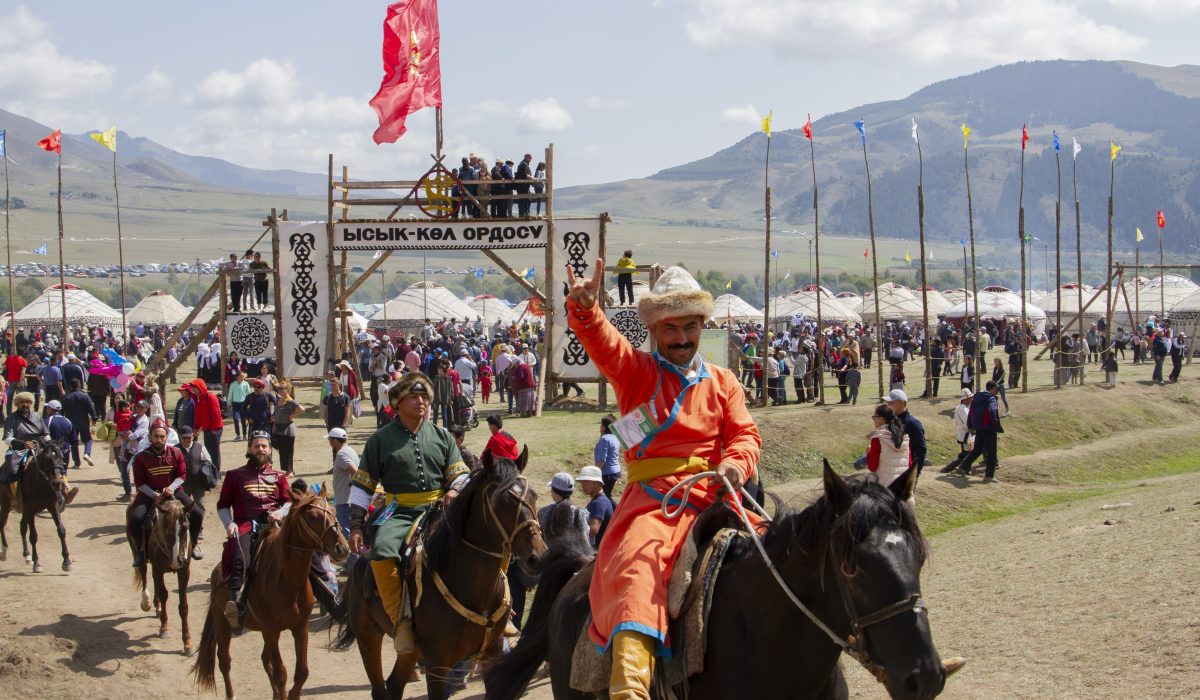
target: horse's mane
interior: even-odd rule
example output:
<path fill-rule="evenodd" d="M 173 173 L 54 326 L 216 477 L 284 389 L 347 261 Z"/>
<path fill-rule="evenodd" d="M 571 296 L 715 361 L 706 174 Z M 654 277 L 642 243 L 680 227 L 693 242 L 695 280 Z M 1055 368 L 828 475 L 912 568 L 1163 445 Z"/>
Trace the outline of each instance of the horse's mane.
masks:
<path fill-rule="evenodd" d="M 292 517 L 301 509 L 310 505 L 321 497 L 310 491 L 293 502 L 291 509 L 280 527 L 269 527 L 260 543 L 256 554 L 254 566 L 259 570 L 256 578 L 261 577 L 263 572 L 282 573 L 284 560 L 287 549 L 286 545 L 287 537 L 292 528 L 298 527 L 298 518 Z"/>
<path fill-rule="evenodd" d="M 781 560 L 791 555 L 795 549 L 817 558 L 823 568 L 829 549 L 849 576 L 856 570 L 855 547 L 865 539 L 875 526 L 886 525 L 903 530 L 910 535 L 918 560 L 924 564 L 928 556 L 929 548 L 910 506 L 872 476 L 851 476 L 845 480 L 850 492 L 851 505 L 845 513 L 838 515 L 833 506 L 823 494 L 812 504 L 798 512 L 775 499 L 776 513 L 764 538 L 764 547 L 773 560 Z M 743 539 L 739 547 L 739 553 L 751 553 L 753 545 Z M 831 537 L 836 530 L 842 534 Z"/>
<path fill-rule="evenodd" d="M 494 458 L 492 469 L 477 469 L 471 475 L 467 484 L 448 509 L 443 510 L 441 517 L 432 524 L 425 538 L 424 545 L 427 562 L 433 570 L 440 570 L 455 545 L 461 540 L 476 499 L 482 498 L 487 486 L 494 486 L 491 492 L 492 506 L 496 507 L 504 493 L 516 484 L 521 474 L 515 462 L 505 458 Z"/>

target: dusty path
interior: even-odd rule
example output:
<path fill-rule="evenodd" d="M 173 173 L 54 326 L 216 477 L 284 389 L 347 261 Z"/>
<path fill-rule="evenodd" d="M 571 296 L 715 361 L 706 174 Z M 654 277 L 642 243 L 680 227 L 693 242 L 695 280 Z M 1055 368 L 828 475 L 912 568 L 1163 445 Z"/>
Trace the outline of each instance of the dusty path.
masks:
<path fill-rule="evenodd" d="M 923 579 L 936 639 L 942 653 L 967 655 L 970 663 L 943 696 L 949 698 L 1111 698 L 1200 696 L 1200 670 L 1194 665 L 1200 618 L 1196 613 L 1200 521 L 1200 473 L 1134 484 L 1105 496 L 949 532 L 934 539 L 934 557 Z M 75 472 L 86 496 L 68 511 L 69 542 L 77 565 L 70 575 L 59 572 L 53 534 L 48 544 L 47 573 L 34 577 L 14 551 L 0 566 L 0 682 L 6 697 L 74 698 L 82 692 L 93 698 L 123 698 L 148 692 L 194 696 L 175 622 L 173 639 L 157 639 L 157 619 L 138 610 L 127 563 L 128 553 L 120 527 L 121 507 L 108 499 L 116 490 L 105 466 Z M 365 687 L 357 653 L 311 652 L 312 671 L 306 694 L 340 698 L 364 697 Z M 266 697 L 266 683 L 259 661 L 260 640 L 249 633 L 235 641 L 235 678 L 241 697 Z M 206 607 L 204 582 L 216 556 L 197 564 L 191 596 L 193 634 L 197 639 Z M 859 670 L 849 670 L 857 697 L 884 697 L 880 689 Z M 550 697 L 543 683 L 530 691 L 531 698 Z M 314 630 L 314 646 L 318 648 L 327 633 Z M 462 697 L 480 697 L 474 687 Z"/>

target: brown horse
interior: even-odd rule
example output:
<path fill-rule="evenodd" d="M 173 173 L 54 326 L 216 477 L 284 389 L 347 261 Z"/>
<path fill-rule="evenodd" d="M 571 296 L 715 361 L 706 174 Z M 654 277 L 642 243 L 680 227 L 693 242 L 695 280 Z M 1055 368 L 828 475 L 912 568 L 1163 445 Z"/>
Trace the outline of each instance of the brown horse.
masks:
<path fill-rule="evenodd" d="M 419 658 L 423 660 L 429 699 L 440 700 L 449 697 L 449 675 L 463 659 L 499 652 L 510 611 L 505 571 L 513 555 L 528 572 L 534 570 L 545 551 L 536 515 L 536 494 L 530 489 L 522 473 L 529 457 L 526 447 L 515 461 L 493 457 L 489 451 L 482 453 L 483 468 L 475 472 L 460 495 L 428 531 L 423 541 L 425 562 L 416 572 L 408 572 L 404 582 L 414 606 L 414 627 L 418 651 L 396 658 L 391 674 L 385 681 L 381 659 L 382 643 L 395 629 L 378 597 L 364 598 L 363 579 L 368 569 L 367 557 L 361 558 L 346 582 L 343 604 L 333 615 L 342 627 L 332 648 L 343 651 L 356 641 L 372 688 L 372 700 L 403 697 L 404 686 Z"/>
<path fill-rule="evenodd" d="M 22 551 L 25 563 L 32 563 L 33 574 L 43 572 L 37 551 L 38 536 L 35 515 L 44 510 L 48 512 L 55 524 L 61 545 L 62 571 L 70 572 L 72 565 L 67 546 L 66 533 L 58 506 L 58 499 L 62 488 L 65 465 L 60 442 L 51 442 L 34 448 L 20 478 L 20 503 L 14 503 L 13 497 L 8 486 L 0 486 L 0 562 L 7 558 L 8 544 L 5 529 L 9 515 L 15 504 L 21 512 L 20 530 L 22 539 Z"/>
<path fill-rule="evenodd" d="M 175 572 L 177 578 L 180 615 L 185 655 L 190 657 L 193 652 L 188 617 L 187 589 L 190 575 L 190 550 L 189 527 L 187 516 L 178 500 L 172 498 L 156 503 L 146 550 L 148 560 L 153 568 L 154 588 L 154 607 L 160 619 L 159 637 L 164 639 L 170 637 L 167 608 L 168 592 L 164 576 L 169 572 Z M 141 609 L 148 612 L 151 608 L 151 601 L 147 588 L 146 564 L 135 569 L 134 580 L 141 593 Z"/>
<path fill-rule="evenodd" d="M 314 551 L 322 551 L 336 560 L 344 559 L 349 553 L 348 543 L 342 535 L 334 511 L 324 499 L 311 492 L 293 499 L 291 511 L 280 527 L 274 528 L 263 537 L 254 559 L 244 593 L 246 604 L 244 628 L 261 631 L 264 641 L 261 659 L 273 689 L 273 700 L 294 700 L 299 697 L 307 676 L 308 622 L 314 603 L 309 574 Z M 219 661 L 227 698 L 235 698 L 230 672 L 231 665 L 230 646 L 232 630 L 223 613 L 228 597 L 228 591 L 218 566 L 211 576 L 210 603 L 203 630 L 197 659 L 192 668 L 198 687 L 207 690 L 215 689 L 215 665 Z M 290 631 L 295 645 L 296 665 L 291 692 L 287 691 L 287 673 L 279 647 L 280 634 L 286 630 Z"/>

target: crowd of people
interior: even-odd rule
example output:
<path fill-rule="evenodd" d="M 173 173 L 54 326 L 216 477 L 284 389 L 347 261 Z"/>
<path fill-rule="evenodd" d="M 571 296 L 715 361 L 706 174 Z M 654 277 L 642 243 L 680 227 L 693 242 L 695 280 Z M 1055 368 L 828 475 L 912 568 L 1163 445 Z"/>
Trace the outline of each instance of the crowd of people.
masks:
<path fill-rule="evenodd" d="M 452 196 L 463 203 L 453 211 L 453 218 L 511 218 L 514 214 L 514 204 L 517 217 L 528 218 L 532 214 L 541 217 L 545 200 L 546 165 L 543 161 L 533 165 L 533 156 L 527 153 L 519 163 L 514 164 L 512 160 L 497 158 L 489 170 L 484 159 L 473 153 L 461 159 L 461 166 L 450 171 L 458 182 L 452 187 Z"/>

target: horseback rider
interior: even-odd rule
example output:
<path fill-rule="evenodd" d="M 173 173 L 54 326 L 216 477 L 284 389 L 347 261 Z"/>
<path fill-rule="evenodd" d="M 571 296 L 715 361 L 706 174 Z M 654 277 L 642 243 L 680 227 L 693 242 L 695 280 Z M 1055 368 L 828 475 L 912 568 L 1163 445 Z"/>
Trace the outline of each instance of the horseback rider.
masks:
<path fill-rule="evenodd" d="M 655 340 L 657 352 L 638 351 L 607 319 L 596 301 L 601 289 L 604 262 L 598 259 L 592 279 L 577 279 L 569 264 L 568 324 L 601 372 L 615 388 L 622 417 L 613 426 L 625 449 L 629 484 L 610 522 L 596 558 L 589 594 L 592 616 L 589 636 L 595 644 L 613 649 L 608 697 L 618 700 L 649 697 L 654 657 L 669 654 L 667 595 L 672 565 L 697 514 L 719 498 L 720 481 L 698 482 L 678 519 L 668 520 L 659 511 L 667 490 L 693 474 L 711 470 L 728 480 L 735 492 L 754 476 L 761 449 L 760 435 L 746 408 L 743 389 L 732 371 L 705 363 L 697 352 L 702 328 L 713 312 L 713 299 L 683 267 L 669 267 L 638 304 L 638 313 Z"/>
<path fill-rule="evenodd" d="M 219 517 L 229 537 L 223 553 L 222 568 L 226 575 L 229 594 L 224 613 L 232 628 L 238 629 L 245 609 L 241 593 L 250 568 L 251 546 L 255 530 L 262 524 L 281 521 L 291 507 L 287 474 L 272 468 L 271 434 L 267 431 L 256 430 L 251 433 L 247 451 L 247 464 L 225 474 L 217 505 Z"/>
<path fill-rule="evenodd" d="M 353 477 L 349 500 L 351 505 L 350 546 L 352 554 L 363 551 L 364 529 L 370 528 L 370 564 L 384 608 L 395 625 L 394 644 L 397 655 L 410 654 L 416 649 L 411 612 L 403 603 L 404 591 L 398 564 L 411 528 L 438 500 L 452 501 L 469 472 L 450 433 L 427 420 L 433 395 L 433 383 L 424 373 L 410 371 L 389 390 L 389 402 L 396 414 L 394 421 L 377 430 L 367 441 L 358 470 Z M 385 492 L 385 502 L 367 523 L 367 509 L 379 484 Z"/>
<path fill-rule="evenodd" d="M 32 409 L 35 401 L 33 394 L 29 392 L 19 392 L 14 397 L 14 409 L 4 421 L 3 440 L 10 448 L 6 451 L 4 466 L 0 483 L 6 485 L 19 482 L 23 467 L 32 456 L 32 451 L 39 446 L 49 445 L 51 440 L 49 428 L 41 416 Z M 61 472 L 63 477 L 62 488 L 59 495 L 59 509 L 73 501 L 78 492 L 78 487 L 70 487 L 65 479 L 65 468 Z"/>
<path fill-rule="evenodd" d="M 126 531 L 133 554 L 133 566 L 137 569 L 146 565 L 146 533 L 154 507 L 159 501 L 174 498 L 180 502 L 188 519 L 190 544 L 194 548 L 200 531 L 204 513 L 203 506 L 196 502 L 182 487 L 186 479 L 186 457 L 178 447 L 167 444 L 168 426 L 164 419 L 156 418 L 149 429 L 149 446 L 137 453 L 131 463 L 133 478 L 137 495 L 126 514 Z"/>

